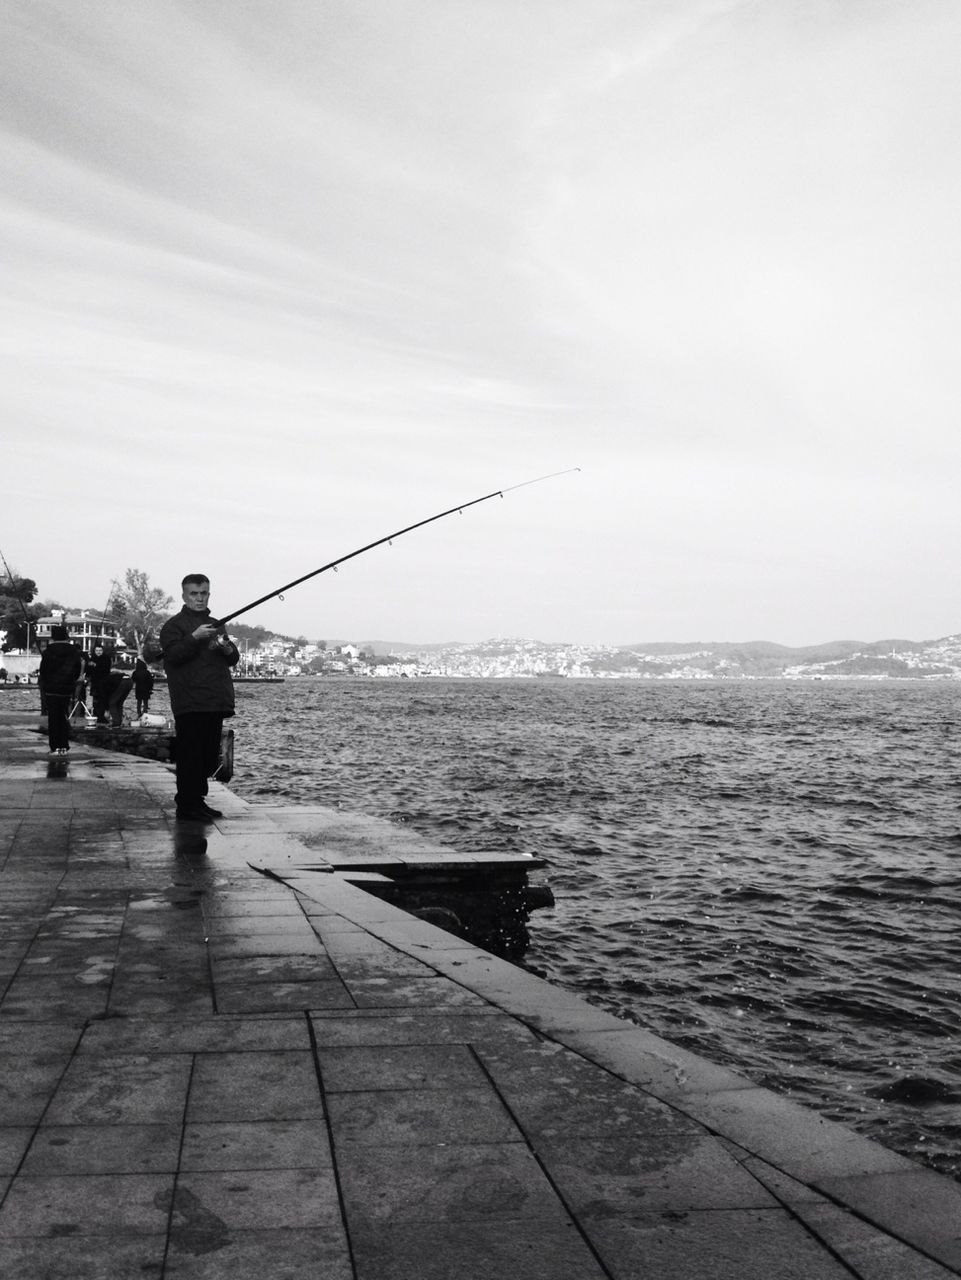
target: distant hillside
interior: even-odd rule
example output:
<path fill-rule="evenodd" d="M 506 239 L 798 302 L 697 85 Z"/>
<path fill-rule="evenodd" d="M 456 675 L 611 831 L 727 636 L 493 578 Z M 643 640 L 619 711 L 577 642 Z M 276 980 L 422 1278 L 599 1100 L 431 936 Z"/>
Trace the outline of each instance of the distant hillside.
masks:
<path fill-rule="evenodd" d="M 828 661 L 845 658 L 859 652 L 922 651 L 926 642 L 899 639 L 870 642 L 842 640 L 825 642 L 811 646 L 793 647 L 767 641 L 725 642 L 710 641 L 674 642 L 647 642 L 618 646 L 622 650 L 655 654 L 708 649 L 716 653 L 742 653 L 755 658 L 781 658 L 785 660 Z"/>
<path fill-rule="evenodd" d="M 356 642 L 359 648 L 366 650 L 380 656 L 394 655 L 399 656 L 426 653 L 435 653 L 455 649 L 461 647 L 462 643 L 457 641 L 435 642 L 420 644 L 402 641 L 395 641 L 366 640 Z M 328 646 L 348 643 L 346 641 L 328 641 Z"/>
<path fill-rule="evenodd" d="M 930 641 L 897 639 L 870 642 L 841 640 L 797 648 L 766 641 L 728 642 L 651 642 L 620 646 L 596 646 L 499 637 L 476 643 L 412 645 L 401 642 L 368 641 L 362 646 L 382 658 L 393 655 L 400 671 L 422 675 L 503 676 L 552 675 L 587 677 L 666 679 L 810 678 L 819 679 L 961 678 L 961 634 Z"/>
<path fill-rule="evenodd" d="M 515 637 L 496 637 L 478 642 L 441 642 L 414 644 L 409 642 L 326 638 L 328 652 L 350 642 L 362 652 L 377 657 L 378 674 L 431 675 L 482 677 L 556 676 L 659 679 L 882 679 L 961 678 L 961 634 L 928 641 L 893 639 L 877 641 L 837 640 L 797 648 L 763 640 L 736 642 L 724 641 L 650 642 L 611 646 L 542 641 Z M 253 645 L 268 639 L 295 643 L 294 639 L 262 628 L 237 628 L 235 634 Z"/>

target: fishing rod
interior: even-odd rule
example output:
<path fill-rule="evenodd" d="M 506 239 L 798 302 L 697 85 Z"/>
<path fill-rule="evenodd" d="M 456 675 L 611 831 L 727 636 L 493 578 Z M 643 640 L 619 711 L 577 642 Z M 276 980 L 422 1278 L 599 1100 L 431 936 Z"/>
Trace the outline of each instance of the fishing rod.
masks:
<path fill-rule="evenodd" d="M 116 593 L 119 592 L 119 584 L 116 579 L 111 579 L 107 600 L 101 615 L 98 631 L 98 636 L 101 641 L 105 638 L 105 630 L 107 611 Z"/>
<path fill-rule="evenodd" d="M 218 625 L 222 626 L 243 614 L 276 597 L 283 599 L 283 593 L 328 570 L 336 570 L 338 566 L 349 560 L 386 543 L 391 544 L 394 539 L 454 513 L 462 514 L 464 510 L 497 497 L 503 497 L 507 493 L 554 478 L 580 471 L 579 466 L 535 478 L 498 490 L 445 510 L 371 542 L 296 579 L 220 619 Z"/>

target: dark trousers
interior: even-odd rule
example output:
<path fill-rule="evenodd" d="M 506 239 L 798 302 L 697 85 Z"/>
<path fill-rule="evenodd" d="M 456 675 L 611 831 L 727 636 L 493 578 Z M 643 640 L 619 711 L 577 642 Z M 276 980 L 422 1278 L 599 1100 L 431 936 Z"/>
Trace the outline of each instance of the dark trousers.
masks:
<path fill-rule="evenodd" d="M 46 709 L 48 720 L 48 739 L 50 752 L 69 747 L 69 723 L 70 695 L 63 695 L 46 693 L 45 698 Z"/>
<path fill-rule="evenodd" d="M 190 809 L 202 804 L 208 792 L 208 778 L 218 769 L 223 718 L 220 713 L 196 712 L 176 716 L 175 770 L 177 786 L 176 801 L 178 809 Z"/>
<path fill-rule="evenodd" d="M 107 692 L 102 681 L 99 682 L 91 681 L 90 689 L 92 698 L 93 708 L 93 714 L 99 723 L 107 723 Z"/>

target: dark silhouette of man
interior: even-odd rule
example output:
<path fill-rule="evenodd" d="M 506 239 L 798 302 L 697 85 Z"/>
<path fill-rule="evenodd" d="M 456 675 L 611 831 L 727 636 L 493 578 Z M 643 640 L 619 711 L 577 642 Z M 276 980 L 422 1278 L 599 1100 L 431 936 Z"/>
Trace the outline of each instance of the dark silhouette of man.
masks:
<path fill-rule="evenodd" d="M 66 755 L 69 750 L 69 709 L 76 682 L 83 668 L 83 658 L 80 649 L 70 643 L 67 627 L 55 624 L 51 629 L 51 639 L 41 657 L 39 672 L 39 680 L 48 720 L 48 739 L 50 755 Z"/>
<path fill-rule="evenodd" d="M 177 789 L 176 808 L 177 819 L 209 822 L 223 814 L 207 805 L 208 779 L 218 768 L 223 721 L 234 714 L 234 691 L 230 668 L 238 663 L 240 653 L 208 610 L 210 583 L 205 574 L 189 574 L 182 580 L 183 609 L 164 624 L 159 637 L 167 679 L 168 692 L 176 726 L 175 761 Z"/>

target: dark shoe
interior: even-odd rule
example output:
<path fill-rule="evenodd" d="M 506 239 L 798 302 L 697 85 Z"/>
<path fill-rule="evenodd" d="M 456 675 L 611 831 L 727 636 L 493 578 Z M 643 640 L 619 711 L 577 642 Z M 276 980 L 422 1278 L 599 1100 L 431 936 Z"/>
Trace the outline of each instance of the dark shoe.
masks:
<path fill-rule="evenodd" d="M 224 817 L 222 811 L 213 808 L 204 802 L 202 802 L 200 806 L 201 810 L 210 818 L 217 819 Z"/>
<path fill-rule="evenodd" d="M 176 817 L 178 821 L 195 821 L 203 823 L 207 823 L 212 820 L 212 816 L 205 808 L 198 806 L 182 808 L 178 806 L 176 810 Z"/>

